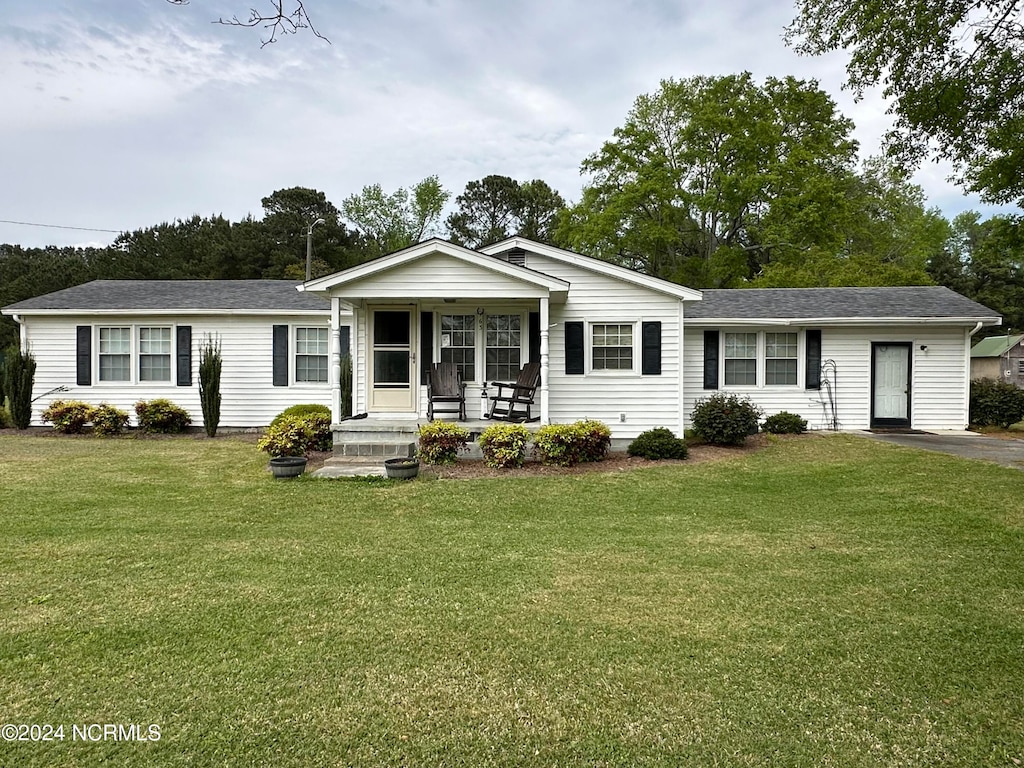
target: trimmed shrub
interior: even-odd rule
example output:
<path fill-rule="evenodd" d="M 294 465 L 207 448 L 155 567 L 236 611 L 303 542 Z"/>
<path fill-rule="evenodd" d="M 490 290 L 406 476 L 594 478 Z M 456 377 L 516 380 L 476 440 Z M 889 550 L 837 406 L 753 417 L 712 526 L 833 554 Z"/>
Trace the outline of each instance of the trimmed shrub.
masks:
<path fill-rule="evenodd" d="M 312 433 L 310 424 L 305 417 L 286 417 L 275 421 L 265 432 L 257 442 L 257 448 L 273 457 L 304 456 L 314 438 Z"/>
<path fill-rule="evenodd" d="M 42 412 L 41 416 L 44 421 L 52 423 L 55 431 L 66 434 L 79 434 L 83 432 L 86 425 L 93 420 L 94 408 L 89 404 L 83 401 L 58 399 L 51 402 L 49 406 Z"/>
<path fill-rule="evenodd" d="M 600 421 L 584 420 L 569 424 L 552 424 L 541 427 L 534 435 L 534 451 L 542 463 L 559 466 L 572 466 L 584 462 L 601 461 L 604 457 L 610 444 L 610 429 Z"/>
<path fill-rule="evenodd" d="M 980 427 L 993 426 L 1006 429 L 1024 418 L 1024 391 L 1011 383 L 989 379 L 977 379 L 970 382 L 969 419 L 971 425 Z"/>
<path fill-rule="evenodd" d="M 191 418 L 186 410 L 164 398 L 158 398 L 150 401 L 140 401 L 135 404 L 134 409 L 137 416 L 139 429 L 145 432 L 166 434 L 181 433 L 191 422 Z"/>
<path fill-rule="evenodd" d="M 719 393 L 710 397 L 698 400 L 691 414 L 691 421 L 698 436 L 710 444 L 723 445 L 742 445 L 748 435 L 756 434 L 762 411 L 748 398 L 730 394 Z"/>
<path fill-rule="evenodd" d="M 18 346 L 13 345 L 6 351 L 3 369 L 3 388 L 7 401 L 9 415 L 14 426 L 20 430 L 28 428 L 31 422 L 32 404 L 32 394 L 36 364 L 34 357 L 28 352 L 22 352 Z"/>
<path fill-rule="evenodd" d="M 782 411 L 766 418 L 762 426 L 763 431 L 774 434 L 803 434 L 807 429 L 807 421 L 798 415 L 787 411 Z"/>
<path fill-rule="evenodd" d="M 430 464 L 445 465 L 455 463 L 459 450 L 466 450 L 471 435 L 468 431 L 454 423 L 442 421 L 435 421 L 420 426 L 418 433 L 419 437 L 419 445 L 417 453 L 420 459 Z"/>
<path fill-rule="evenodd" d="M 487 466 L 498 468 L 521 467 L 525 459 L 525 450 L 529 435 L 528 431 L 522 424 L 495 424 L 484 430 L 480 435 L 479 442 Z"/>
<path fill-rule="evenodd" d="M 307 450 L 319 451 L 324 452 L 333 450 L 333 433 L 331 429 L 331 418 L 329 413 L 315 412 L 302 417 L 309 429 L 311 439 L 307 445 Z"/>
<path fill-rule="evenodd" d="M 121 434 L 128 425 L 129 417 L 128 413 L 106 403 L 102 403 L 92 410 L 92 421 L 95 434 L 102 436 L 109 436 Z"/>
<path fill-rule="evenodd" d="M 286 408 L 272 420 L 270 426 L 273 426 L 282 420 L 288 418 L 302 418 L 314 414 L 322 414 L 327 416 L 329 421 L 331 413 L 329 406 L 318 404 L 296 404 Z"/>
<path fill-rule="evenodd" d="M 675 436 L 673 432 L 666 428 L 660 427 L 643 432 L 631 442 L 627 449 L 627 453 L 631 456 L 635 456 L 651 460 L 676 459 L 687 459 L 688 449 L 684 440 Z"/>
<path fill-rule="evenodd" d="M 221 401 L 220 387 L 222 368 L 222 358 L 219 344 L 208 335 L 199 350 L 199 392 L 201 408 L 203 415 L 205 432 L 211 438 L 215 437 L 219 425 Z"/>

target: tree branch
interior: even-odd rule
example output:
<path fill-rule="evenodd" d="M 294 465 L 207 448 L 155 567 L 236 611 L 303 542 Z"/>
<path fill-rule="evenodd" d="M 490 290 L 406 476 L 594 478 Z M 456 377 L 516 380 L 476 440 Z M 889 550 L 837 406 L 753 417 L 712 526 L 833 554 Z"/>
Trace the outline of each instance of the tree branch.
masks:
<path fill-rule="evenodd" d="M 252 7 L 249 18 L 244 21 L 233 15 L 230 19 L 222 17 L 213 23 L 251 28 L 260 26 L 269 31 L 269 36 L 261 39 L 261 47 L 276 42 L 279 36 L 297 33 L 301 29 L 308 29 L 318 38 L 330 44 L 330 40 L 316 29 L 305 8 L 303 0 L 289 0 L 295 6 L 290 10 L 285 9 L 285 0 L 270 0 L 273 12 L 267 15 Z M 178 6 L 190 5 L 190 0 L 165 0 L 170 4 Z"/>

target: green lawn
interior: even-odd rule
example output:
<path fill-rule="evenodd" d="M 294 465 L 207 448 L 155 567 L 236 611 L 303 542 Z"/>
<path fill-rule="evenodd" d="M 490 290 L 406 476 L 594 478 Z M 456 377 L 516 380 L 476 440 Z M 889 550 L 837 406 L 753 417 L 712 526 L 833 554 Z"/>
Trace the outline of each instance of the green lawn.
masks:
<path fill-rule="evenodd" d="M 1014 766 L 1024 759 L 1024 473 L 845 435 L 777 441 L 766 450 L 713 463 L 558 479 L 395 482 L 272 480 L 252 445 L 230 440 L 96 440 L 0 436 L 0 723 L 64 724 L 62 743 L 0 743 L 0 766 L 323 766 L 327 765 Z M 159 742 L 74 741 L 70 726 L 111 723 L 160 726 Z"/>

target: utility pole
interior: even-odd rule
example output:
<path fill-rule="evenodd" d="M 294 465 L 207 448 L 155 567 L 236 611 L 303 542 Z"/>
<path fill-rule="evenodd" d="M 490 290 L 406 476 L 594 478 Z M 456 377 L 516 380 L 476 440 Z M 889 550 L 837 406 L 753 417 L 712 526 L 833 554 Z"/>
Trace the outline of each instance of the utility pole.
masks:
<path fill-rule="evenodd" d="M 305 281 L 309 281 L 311 277 L 312 249 L 312 231 L 315 226 L 326 223 L 324 219 L 320 218 L 310 224 L 307 231 L 306 254 L 306 258 Z"/>

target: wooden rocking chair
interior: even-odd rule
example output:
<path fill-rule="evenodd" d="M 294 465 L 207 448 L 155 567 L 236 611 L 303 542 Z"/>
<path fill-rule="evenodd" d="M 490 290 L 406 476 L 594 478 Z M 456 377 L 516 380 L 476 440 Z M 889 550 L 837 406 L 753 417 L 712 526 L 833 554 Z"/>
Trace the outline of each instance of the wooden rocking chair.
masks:
<path fill-rule="evenodd" d="M 461 380 L 456 364 L 451 362 L 442 362 L 434 365 L 429 372 L 428 385 L 428 419 L 433 421 L 435 412 L 458 413 L 459 420 L 466 421 L 465 398 L 465 384 Z"/>
<path fill-rule="evenodd" d="M 531 407 L 534 403 L 535 394 L 541 383 L 540 363 L 536 361 L 529 363 L 522 368 L 515 383 L 491 382 L 490 385 L 498 388 L 497 394 L 490 397 L 491 403 L 487 418 L 513 422 L 534 421 L 538 419 L 531 416 Z"/>

